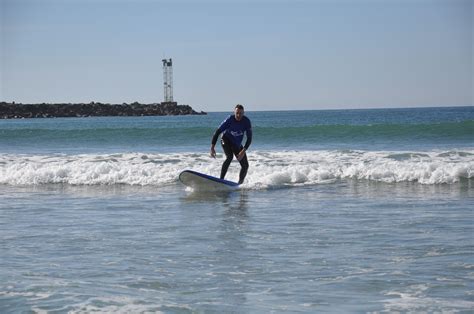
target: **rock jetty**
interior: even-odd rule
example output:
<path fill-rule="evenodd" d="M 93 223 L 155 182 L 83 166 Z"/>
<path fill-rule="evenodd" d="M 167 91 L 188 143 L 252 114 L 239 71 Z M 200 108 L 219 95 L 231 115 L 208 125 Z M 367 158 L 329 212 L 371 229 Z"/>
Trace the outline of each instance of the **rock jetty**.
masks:
<path fill-rule="evenodd" d="M 129 104 L 111 104 L 96 102 L 92 102 L 87 104 L 83 103 L 53 104 L 44 103 L 40 104 L 24 104 L 0 102 L 0 119 L 29 118 L 73 117 L 110 116 L 153 116 L 176 115 L 200 115 L 207 114 L 203 111 L 199 112 L 194 111 L 189 105 L 179 105 L 175 102 L 169 102 L 146 104 L 141 104 L 137 102 Z"/>

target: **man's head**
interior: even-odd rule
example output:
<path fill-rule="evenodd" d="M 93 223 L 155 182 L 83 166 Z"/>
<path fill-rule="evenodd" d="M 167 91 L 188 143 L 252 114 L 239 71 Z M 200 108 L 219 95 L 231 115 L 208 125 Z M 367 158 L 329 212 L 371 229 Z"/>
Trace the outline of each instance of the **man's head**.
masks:
<path fill-rule="evenodd" d="M 239 121 L 243 118 L 244 114 L 244 107 L 242 105 L 238 104 L 235 107 L 234 111 L 234 115 L 236 120 Z"/>

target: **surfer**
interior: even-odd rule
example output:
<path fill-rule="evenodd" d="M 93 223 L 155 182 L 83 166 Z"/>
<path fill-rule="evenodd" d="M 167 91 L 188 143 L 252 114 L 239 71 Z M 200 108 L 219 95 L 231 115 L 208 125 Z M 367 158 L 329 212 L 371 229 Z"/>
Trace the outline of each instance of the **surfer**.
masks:
<path fill-rule="evenodd" d="M 234 113 L 224 120 L 214 134 L 211 143 L 210 155 L 215 159 L 216 155 L 215 147 L 218 137 L 222 132 L 221 142 L 226 158 L 222 166 L 220 178 L 224 179 L 225 176 L 233 158 L 234 153 L 241 166 L 241 170 L 239 176 L 239 184 L 242 184 L 246 176 L 249 166 L 246 154 L 246 152 L 250 145 L 252 140 L 252 131 L 250 119 L 244 116 L 244 107 L 239 104 L 234 107 Z M 242 144 L 244 133 L 246 133 L 246 142 L 243 147 Z"/>

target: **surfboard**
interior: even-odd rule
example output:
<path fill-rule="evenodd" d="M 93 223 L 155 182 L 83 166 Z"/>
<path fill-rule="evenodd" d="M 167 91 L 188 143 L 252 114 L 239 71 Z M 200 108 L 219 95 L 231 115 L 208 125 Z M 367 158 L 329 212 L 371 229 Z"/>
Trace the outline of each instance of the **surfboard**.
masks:
<path fill-rule="evenodd" d="M 185 185 L 192 188 L 193 190 L 208 191 L 228 191 L 236 189 L 240 186 L 238 183 L 222 179 L 201 173 L 195 171 L 189 170 L 183 170 L 179 176 L 179 180 Z"/>

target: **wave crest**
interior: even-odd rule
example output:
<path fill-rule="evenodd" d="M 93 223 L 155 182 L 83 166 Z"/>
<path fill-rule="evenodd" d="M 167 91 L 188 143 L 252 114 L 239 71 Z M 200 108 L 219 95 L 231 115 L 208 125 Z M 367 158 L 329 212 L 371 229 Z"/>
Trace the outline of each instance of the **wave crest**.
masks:
<path fill-rule="evenodd" d="M 249 154 L 250 169 L 244 187 L 252 189 L 319 184 L 341 179 L 366 180 L 391 183 L 400 182 L 417 182 L 423 184 L 452 184 L 464 179 L 474 179 L 474 151 L 425 152 L 353 151 L 256 151 Z M 175 183 L 181 170 L 190 169 L 218 176 L 223 159 L 213 160 L 204 153 L 180 153 L 158 154 L 127 153 L 123 154 L 40 155 L 22 155 L 0 154 L 0 184 L 13 185 L 67 184 L 74 185 L 112 185 L 116 184 L 161 186 Z M 237 180 L 240 167 L 235 160 L 226 178 L 230 180 Z"/>

